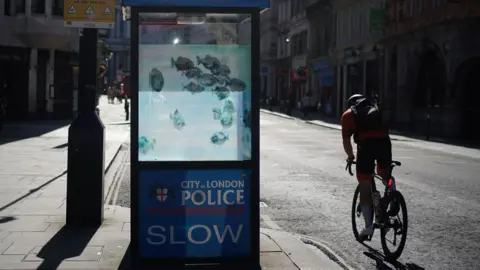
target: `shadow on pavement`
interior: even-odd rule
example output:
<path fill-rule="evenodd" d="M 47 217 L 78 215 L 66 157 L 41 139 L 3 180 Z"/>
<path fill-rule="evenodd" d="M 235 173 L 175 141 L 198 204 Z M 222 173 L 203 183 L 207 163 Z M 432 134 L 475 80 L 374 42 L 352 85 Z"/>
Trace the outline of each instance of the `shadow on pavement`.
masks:
<path fill-rule="evenodd" d="M 49 180 L 43 184 L 33 189 L 32 189 L 26 194 L 20 197 L 1 207 L 0 208 L 0 212 L 15 204 L 28 197 L 35 193 L 44 187 L 48 185 L 61 177 L 67 173 L 67 170 L 64 171 L 64 172 L 53 178 Z"/>
<path fill-rule="evenodd" d="M 118 270 L 130 270 L 132 269 L 131 254 L 131 244 L 129 244 L 126 250 L 124 257 L 123 257 L 121 262 L 118 268 Z"/>
<path fill-rule="evenodd" d="M 42 270 L 58 269 L 59 266 L 64 260 L 75 257 L 80 256 L 96 232 L 99 227 L 87 228 L 73 228 L 65 226 L 60 229 L 38 253 L 36 256 L 44 260 L 37 269 Z"/>
<path fill-rule="evenodd" d="M 23 122 L 6 124 L 0 132 L 0 145 L 17 141 L 40 136 L 60 128 L 70 125 L 72 121 L 70 120 L 63 120 L 61 121 L 49 121 L 27 122 Z"/>
<path fill-rule="evenodd" d="M 364 243 L 361 244 L 363 245 L 369 249 L 369 251 L 364 252 L 365 255 L 370 258 L 374 260 L 375 262 L 376 269 L 381 270 L 394 270 L 392 269 L 401 270 L 424 270 L 426 269 L 414 263 L 406 263 L 404 264 L 398 261 L 388 261 L 384 255 L 382 254 L 377 250 Z"/>
<path fill-rule="evenodd" d="M 7 216 L 3 217 L 0 217 L 0 224 L 1 224 L 5 223 L 18 219 L 12 216 Z"/>

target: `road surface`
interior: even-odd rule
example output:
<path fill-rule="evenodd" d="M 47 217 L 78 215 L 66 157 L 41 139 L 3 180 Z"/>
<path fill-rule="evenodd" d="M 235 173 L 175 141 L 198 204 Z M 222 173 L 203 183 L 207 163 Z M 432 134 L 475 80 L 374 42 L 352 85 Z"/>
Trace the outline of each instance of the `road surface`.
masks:
<path fill-rule="evenodd" d="M 404 164 L 394 170 L 397 181 L 397 189 L 403 193 L 407 203 L 409 218 L 409 232 L 405 251 L 397 264 L 392 265 L 366 255 L 372 254 L 369 249 L 356 242 L 351 231 L 350 210 L 353 192 L 356 186 L 356 180 L 345 171 L 345 155 L 342 148 L 340 133 L 338 131 L 266 114 L 261 114 L 261 188 L 262 214 L 270 219 L 267 225 L 274 223 L 284 230 L 305 235 L 322 241 L 339 254 L 351 265 L 357 268 L 362 269 L 478 269 L 478 258 L 480 254 L 480 160 L 453 155 L 446 152 L 426 150 L 417 146 L 423 142 L 401 141 L 393 141 L 393 156 Z M 120 189 L 117 204 L 130 207 L 128 172 Z M 377 232 L 369 246 L 381 252 L 379 233 Z"/>

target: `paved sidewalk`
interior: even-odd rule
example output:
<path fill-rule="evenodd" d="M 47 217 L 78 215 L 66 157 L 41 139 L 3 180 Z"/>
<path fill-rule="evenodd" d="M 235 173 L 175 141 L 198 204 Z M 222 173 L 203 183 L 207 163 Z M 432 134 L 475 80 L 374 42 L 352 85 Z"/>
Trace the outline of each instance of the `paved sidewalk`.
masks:
<path fill-rule="evenodd" d="M 400 135 L 393 134 L 391 137 L 394 143 L 407 145 L 424 149 L 436 151 L 453 154 L 470 158 L 480 159 L 480 149 L 477 149 L 453 145 L 445 143 L 435 142 L 422 140 Z M 267 110 L 262 108 L 261 111 L 263 113 L 269 114 L 288 119 L 302 121 L 309 124 L 315 125 L 337 130 L 341 130 L 341 126 L 336 123 L 332 123 L 320 120 L 313 120 L 309 121 L 294 117 L 278 112 Z"/>
<path fill-rule="evenodd" d="M 105 206 L 105 219 L 103 225 L 97 229 L 68 229 L 64 227 L 65 219 L 63 206 L 54 207 L 59 204 L 60 190 L 56 187 L 51 186 L 45 189 L 51 191 L 49 201 L 42 201 L 43 211 L 36 215 L 33 210 L 29 215 L 16 216 L 14 220 L 3 223 L 0 227 L 0 269 L 131 269 L 128 253 L 130 238 L 130 209 L 117 206 Z M 262 269 L 281 270 L 292 270 L 301 269 L 305 270 L 324 269 L 344 269 L 320 252 L 316 252 L 303 243 L 300 238 L 286 232 L 266 229 L 261 229 L 261 252 L 260 256 Z M 58 196 L 54 196 L 56 191 Z"/>

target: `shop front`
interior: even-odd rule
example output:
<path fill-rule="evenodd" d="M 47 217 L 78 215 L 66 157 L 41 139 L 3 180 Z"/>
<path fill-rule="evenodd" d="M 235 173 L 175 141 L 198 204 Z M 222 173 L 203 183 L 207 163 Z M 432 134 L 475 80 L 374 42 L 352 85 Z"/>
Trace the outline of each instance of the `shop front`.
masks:
<path fill-rule="evenodd" d="M 316 102 L 316 106 L 318 111 L 319 111 L 327 116 L 335 116 L 336 106 L 337 102 L 337 98 L 334 83 L 334 71 L 328 59 L 317 59 L 310 62 L 313 69 L 312 76 L 312 82 L 311 87 L 313 98 Z"/>

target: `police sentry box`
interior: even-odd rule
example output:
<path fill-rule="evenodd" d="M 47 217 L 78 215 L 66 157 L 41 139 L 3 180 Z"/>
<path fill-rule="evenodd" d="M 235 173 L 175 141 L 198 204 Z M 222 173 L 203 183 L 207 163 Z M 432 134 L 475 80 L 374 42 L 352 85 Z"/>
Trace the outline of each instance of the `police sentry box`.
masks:
<path fill-rule="evenodd" d="M 160 266 L 164 269 L 176 269 L 191 265 L 215 267 L 222 269 L 259 269 L 259 90 L 259 13 L 261 7 L 268 7 L 269 0 L 207 0 L 203 1 L 185 0 L 124 0 L 123 5 L 131 6 L 132 39 L 131 50 L 132 61 L 131 180 L 131 254 L 135 270 Z"/>

